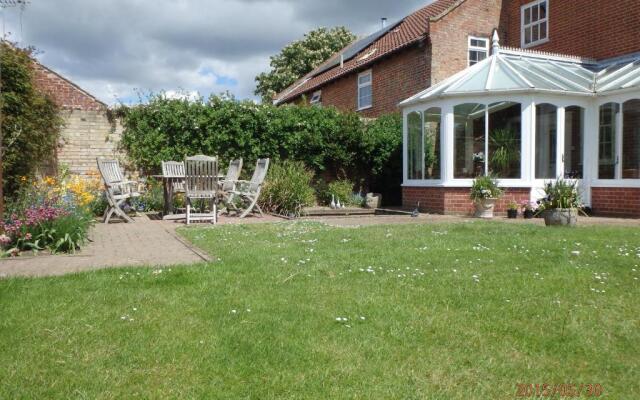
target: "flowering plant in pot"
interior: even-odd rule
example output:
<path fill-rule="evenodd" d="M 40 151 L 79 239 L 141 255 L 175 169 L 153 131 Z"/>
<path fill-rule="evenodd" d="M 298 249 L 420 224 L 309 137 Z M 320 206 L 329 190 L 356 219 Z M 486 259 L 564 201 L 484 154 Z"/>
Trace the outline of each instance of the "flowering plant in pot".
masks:
<path fill-rule="evenodd" d="M 473 180 L 470 196 L 474 203 L 475 207 L 475 216 L 479 218 L 492 218 L 496 201 L 500 197 L 502 196 L 503 192 L 498 186 L 497 180 L 491 176 L 480 176 Z"/>
<path fill-rule="evenodd" d="M 534 218 L 538 206 L 537 202 L 529 201 L 522 201 L 521 206 L 523 213 L 525 219 L 530 219 Z"/>
<path fill-rule="evenodd" d="M 559 179 L 554 182 L 549 182 L 545 184 L 545 192 L 546 196 L 541 200 L 540 205 L 547 226 L 576 226 L 578 211 L 582 206 L 580 196 L 577 186 L 577 182 Z"/>
<path fill-rule="evenodd" d="M 519 206 L 518 205 L 515 201 L 512 200 L 508 203 L 507 208 L 507 214 L 508 218 L 512 219 L 516 219 L 518 215 L 518 210 Z"/>

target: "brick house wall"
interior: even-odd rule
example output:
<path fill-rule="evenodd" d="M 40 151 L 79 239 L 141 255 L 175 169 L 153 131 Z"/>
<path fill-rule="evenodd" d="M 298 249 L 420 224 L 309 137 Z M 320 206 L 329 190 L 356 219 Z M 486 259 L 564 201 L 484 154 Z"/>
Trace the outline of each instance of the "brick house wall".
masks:
<path fill-rule="evenodd" d="M 371 65 L 372 79 L 373 107 L 358 112 L 362 117 L 373 118 L 380 115 L 399 111 L 397 106 L 400 101 L 405 99 L 429 86 L 430 70 L 429 55 L 425 48 L 424 41 L 421 44 L 409 47 Z M 343 111 L 357 111 L 357 77 L 363 70 L 347 75 L 329 83 L 322 87 L 322 104 L 326 106 L 334 106 Z"/>
<path fill-rule="evenodd" d="M 548 42 L 530 48 L 533 49 L 599 59 L 608 58 L 640 51 L 640 3 L 636 0 L 549 0 Z M 504 0 L 508 16 L 505 26 L 506 35 L 503 39 L 508 46 L 515 47 L 520 47 L 521 41 L 520 20 L 521 16 L 520 6 L 533 2 L 529 0 Z"/>
<path fill-rule="evenodd" d="M 467 187 L 403 187 L 402 191 L 403 207 L 407 209 L 414 209 L 419 202 L 421 212 L 441 214 L 472 215 L 475 210 L 473 203 L 469 197 L 470 189 Z M 506 188 L 504 194 L 496 203 L 495 210 L 498 213 L 506 213 L 509 203 L 513 201 L 519 204 L 530 199 L 531 188 Z"/>
<path fill-rule="evenodd" d="M 502 15 L 502 0 L 467 0 L 442 18 L 431 22 L 430 28 L 431 74 L 431 84 L 435 84 L 463 70 L 468 67 L 468 36 L 485 37 L 490 40 L 493 30 L 500 26 Z"/>
<path fill-rule="evenodd" d="M 60 106 L 65 125 L 62 130 L 60 142 L 56 154 L 56 162 L 58 166 L 65 166 L 69 168 L 70 173 L 85 176 L 97 171 L 96 157 L 117 158 L 123 158 L 123 154 L 118 151 L 118 146 L 121 136 L 122 129 L 118 121 L 110 122 L 107 116 L 107 106 L 79 87 L 60 75 L 36 62 L 34 66 L 35 74 L 35 83 L 39 90 L 48 95 Z"/>
<path fill-rule="evenodd" d="M 617 217 L 625 217 L 640 218 L 640 208 L 637 206 L 640 205 L 640 188 L 601 187 L 595 187 L 591 189 L 591 204 L 593 212 L 598 215 Z"/>

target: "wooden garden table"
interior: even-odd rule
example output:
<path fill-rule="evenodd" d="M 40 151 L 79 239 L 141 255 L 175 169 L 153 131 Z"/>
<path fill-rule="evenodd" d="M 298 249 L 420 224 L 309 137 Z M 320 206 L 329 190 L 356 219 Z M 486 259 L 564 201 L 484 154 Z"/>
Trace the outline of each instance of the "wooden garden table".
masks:
<path fill-rule="evenodd" d="M 185 176 L 179 177 L 180 176 L 167 177 L 163 175 L 152 175 L 152 177 L 163 181 L 163 220 L 175 220 L 186 219 L 186 214 L 184 213 L 174 214 L 173 201 L 175 192 L 174 187 L 180 184 L 185 185 Z M 218 175 L 219 183 L 220 188 L 224 180 L 225 176 L 221 174 Z"/>

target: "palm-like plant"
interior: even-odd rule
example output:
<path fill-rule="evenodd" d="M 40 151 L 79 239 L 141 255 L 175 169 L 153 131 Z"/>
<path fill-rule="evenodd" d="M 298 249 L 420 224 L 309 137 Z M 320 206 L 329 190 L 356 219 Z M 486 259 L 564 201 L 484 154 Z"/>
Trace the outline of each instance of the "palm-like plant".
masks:
<path fill-rule="evenodd" d="M 502 177 L 510 177 L 511 166 L 520 159 L 520 152 L 519 145 L 515 131 L 508 129 L 494 129 L 489 136 L 491 148 L 490 165 L 493 172 Z"/>

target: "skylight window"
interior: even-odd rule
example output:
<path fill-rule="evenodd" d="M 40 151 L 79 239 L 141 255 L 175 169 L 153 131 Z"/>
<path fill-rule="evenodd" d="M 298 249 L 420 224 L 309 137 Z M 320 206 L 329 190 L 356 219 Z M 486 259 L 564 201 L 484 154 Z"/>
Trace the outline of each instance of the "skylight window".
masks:
<path fill-rule="evenodd" d="M 548 6 L 549 0 L 539 0 L 525 5 L 521 7 L 521 43 L 522 47 L 530 47 L 547 42 L 548 40 Z"/>
<path fill-rule="evenodd" d="M 314 92 L 310 100 L 310 104 L 313 105 L 317 106 L 321 106 L 321 98 L 322 98 L 321 94 L 322 94 L 321 90 L 317 90 L 319 91 Z"/>

